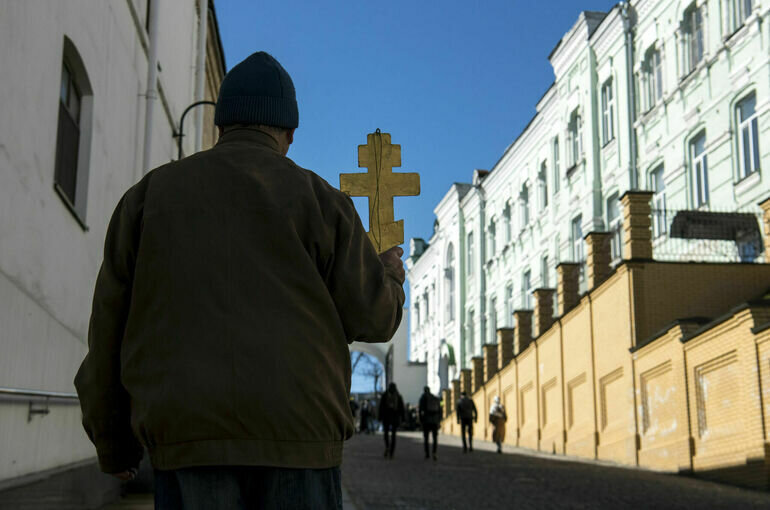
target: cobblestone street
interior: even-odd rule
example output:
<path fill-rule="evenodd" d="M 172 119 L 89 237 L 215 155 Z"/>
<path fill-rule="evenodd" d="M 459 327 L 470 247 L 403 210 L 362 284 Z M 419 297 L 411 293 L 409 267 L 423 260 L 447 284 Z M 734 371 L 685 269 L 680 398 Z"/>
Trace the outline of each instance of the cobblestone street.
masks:
<path fill-rule="evenodd" d="M 394 460 L 383 459 L 384 446 L 382 435 L 358 435 L 346 443 L 343 466 L 343 484 L 356 510 L 403 509 L 475 509 L 498 508 L 535 509 L 599 509 L 644 508 L 668 509 L 719 508 L 729 509 L 770 508 L 770 494 L 718 484 L 686 477 L 570 460 L 538 454 L 531 455 L 509 447 L 504 455 L 495 454 L 493 443 L 475 441 L 473 454 L 463 454 L 458 437 L 439 436 L 438 462 L 424 459 L 421 433 L 399 433 Z"/>

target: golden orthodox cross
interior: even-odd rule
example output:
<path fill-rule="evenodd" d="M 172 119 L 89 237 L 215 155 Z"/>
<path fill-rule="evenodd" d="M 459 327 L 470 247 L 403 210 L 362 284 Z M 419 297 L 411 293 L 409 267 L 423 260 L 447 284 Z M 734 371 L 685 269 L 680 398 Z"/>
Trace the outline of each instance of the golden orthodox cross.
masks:
<path fill-rule="evenodd" d="M 368 168 L 368 173 L 340 173 L 340 189 L 352 197 L 368 197 L 369 221 L 368 236 L 379 254 L 404 242 L 404 220 L 394 221 L 393 196 L 415 196 L 420 194 L 420 181 L 418 173 L 392 173 L 392 167 L 401 167 L 401 146 L 391 144 L 391 134 L 381 133 L 379 129 L 367 135 L 367 144 L 358 146 L 358 166 Z"/>

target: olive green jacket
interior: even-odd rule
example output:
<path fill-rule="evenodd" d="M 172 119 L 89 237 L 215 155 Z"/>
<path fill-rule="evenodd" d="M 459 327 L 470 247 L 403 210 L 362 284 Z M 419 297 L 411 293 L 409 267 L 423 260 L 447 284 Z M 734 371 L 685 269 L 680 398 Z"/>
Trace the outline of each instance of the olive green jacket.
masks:
<path fill-rule="evenodd" d="M 89 351 L 74 381 L 83 406 L 83 425 L 95 445 L 103 472 L 118 472 L 138 464 L 145 446 L 156 469 L 172 469 L 200 465 L 249 465 L 320 468 L 340 465 L 343 441 L 354 432 L 348 401 L 351 375 L 349 341 L 384 342 L 391 338 L 401 321 L 404 291 L 392 269 L 384 266 L 367 237 L 350 198 L 279 153 L 278 144 L 269 134 L 245 127 L 226 132 L 214 148 L 153 170 L 123 196 L 113 214 L 106 237 L 104 259 L 96 284 L 88 339 Z"/>

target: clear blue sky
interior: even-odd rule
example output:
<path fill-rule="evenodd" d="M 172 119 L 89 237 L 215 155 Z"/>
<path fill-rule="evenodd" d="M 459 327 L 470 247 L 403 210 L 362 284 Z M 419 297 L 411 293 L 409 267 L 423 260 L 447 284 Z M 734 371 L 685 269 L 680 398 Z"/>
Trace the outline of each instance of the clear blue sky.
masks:
<path fill-rule="evenodd" d="M 611 0 L 553 0 L 542 3 L 522 0 L 454 1 L 425 1 L 353 2 L 217 0 L 216 8 L 228 69 L 253 52 L 263 50 L 275 56 L 292 76 L 297 93 L 300 121 L 289 155 L 298 165 L 313 170 L 335 186 L 339 186 L 339 172 L 366 171 L 357 167 L 357 145 L 366 143 L 366 135 L 377 128 L 392 134 L 392 142 L 402 145 L 402 167 L 393 170 L 421 173 L 421 197 L 395 198 L 396 219 L 405 219 L 405 252 L 411 237 L 430 238 L 434 219 L 433 209 L 454 182 L 469 182 L 474 168 L 490 169 L 535 113 L 535 105 L 554 79 L 547 56 L 583 10 L 607 11 L 618 2 Z M 366 227 L 366 199 L 355 199 Z M 354 391 L 364 384 L 354 375 Z"/>

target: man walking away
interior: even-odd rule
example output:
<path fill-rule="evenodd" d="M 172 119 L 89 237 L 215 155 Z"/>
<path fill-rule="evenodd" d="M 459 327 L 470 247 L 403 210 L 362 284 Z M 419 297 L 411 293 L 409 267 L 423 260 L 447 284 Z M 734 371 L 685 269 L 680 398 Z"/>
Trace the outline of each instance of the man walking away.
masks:
<path fill-rule="evenodd" d="M 463 446 L 463 454 L 468 451 L 472 452 L 473 423 L 477 421 L 478 416 L 477 409 L 473 400 L 467 396 L 466 392 L 461 392 L 461 398 L 457 401 L 456 409 L 458 424 L 461 424 L 461 431 Z M 466 442 L 466 432 L 468 437 Z"/>
<path fill-rule="evenodd" d="M 369 433 L 369 405 L 367 400 L 364 400 L 361 407 L 360 420 L 360 425 L 359 432 L 364 433 Z"/>
<path fill-rule="evenodd" d="M 429 386 L 424 386 L 424 392 L 419 401 L 419 416 L 423 431 L 424 441 L 425 459 L 429 459 L 429 435 L 432 435 L 433 444 L 432 449 L 432 456 L 434 461 L 437 460 L 437 442 L 438 430 L 441 418 L 441 406 L 440 399 L 431 393 Z"/>
<path fill-rule="evenodd" d="M 403 399 L 397 389 L 396 384 L 391 382 L 388 387 L 387 391 L 381 396 L 379 408 L 379 416 L 383 426 L 383 430 L 385 445 L 385 452 L 384 456 L 391 459 L 393 458 L 396 442 L 396 431 L 401 422 L 405 420 L 405 411 Z"/>
<path fill-rule="evenodd" d="M 507 415 L 504 406 L 500 405 L 500 396 L 495 396 L 489 412 L 489 417 L 490 423 L 492 423 L 494 428 L 493 433 L 493 440 L 497 445 L 497 453 L 502 453 L 502 443 L 505 437 L 505 426 L 507 419 Z"/>
<path fill-rule="evenodd" d="M 286 157 L 298 123 L 297 101 L 291 77 L 272 56 L 259 51 L 231 69 L 222 82 L 214 116 L 221 135 L 215 147 L 152 170 L 121 198 L 107 229 L 103 262 L 96 281 L 86 356 L 75 379 L 86 431 L 95 446 L 101 469 L 121 479 L 131 479 L 146 447 L 155 470 L 156 508 L 197 510 L 341 508 L 340 467 L 344 440 L 353 434 L 353 420 L 348 400 L 351 378 L 350 341 L 385 342 L 392 337 L 400 322 L 404 297 L 400 247 L 378 256 L 349 197 Z"/>

